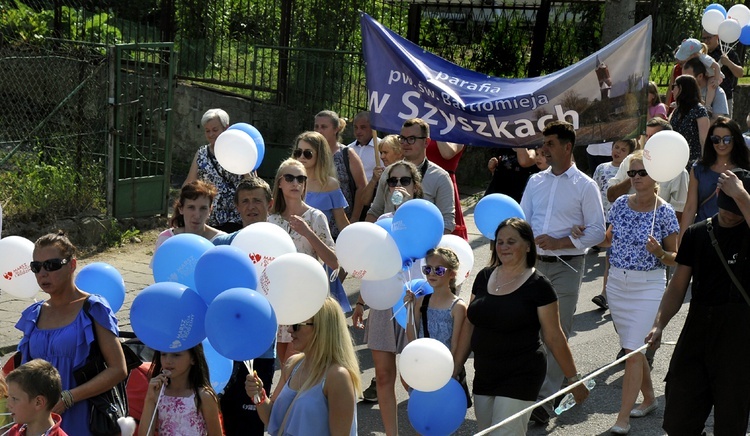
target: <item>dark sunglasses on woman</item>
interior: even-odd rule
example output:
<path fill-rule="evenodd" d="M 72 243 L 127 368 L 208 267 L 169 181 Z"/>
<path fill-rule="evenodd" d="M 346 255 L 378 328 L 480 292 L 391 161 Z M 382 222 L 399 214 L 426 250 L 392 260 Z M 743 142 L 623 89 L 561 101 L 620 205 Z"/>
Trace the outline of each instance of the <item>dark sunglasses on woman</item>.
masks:
<path fill-rule="evenodd" d="M 34 261 L 30 262 L 30 268 L 33 273 L 37 274 L 41 272 L 42 268 L 49 272 L 57 271 L 70 261 L 70 257 L 62 259 L 58 258 L 49 259 L 44 261 Z"/>
<path fill-rule="evenodd" d="M 308 149 L 304 149 L 296 148 L 293 152 L 293 158 L 298 159 L 302 156 L 304 156 L 304 158 L 309 160 L 313 158 L 313 154 L 312 150 Z"/>
<path fill-rule="evenodd" d="M 311 322 L 302 322 L 304 323 L 300 323 L 291 325 L 293 331 L 296 332 L 303 326 L 308 325 L 306 326 L 311 326 L 315 325 Z"/>
<path fill-rule="evenodd" d="M 284 174 L 283 177 L 286 182 L 291 183 L 296 180 L 299 184 L 304 184 L 308 178 L 307 176 L 303 175 L 293 176 L 295 175 L 289 174 Z"/>
<path fill-rule="evenodd" d="M 425 276 L 427 276 L 434 272 L 438 277 L 443 277 L 447 270 L 447 268 L 443 266 L 436 266 L 434 267 L 427 265 L 423 266 L 422 267 L 422 271 Z"/>
<path fill-rule="evenodd" d="M 399 177 L 391 177 L 386 180 L 387 183 L 389 187 L 395 187 L 399 184 L 402 186 L 409 186 L 412 182 L 412 177 L 406 176 L 398 178 Z"/>
<path fill-rule="evenodd" d="M 721 137 L 717 135 L 713 135 L 709 137 L 711 138 L 710 139 L 713 144 L 718 144 L 722 141 L 725 145 L 729 145 L 732 141 L 733 136 L 729 135 L 728 135 Z"/>
<path fill-rule="evenodd" d="M 628 177 L 632 178 L 636 176 L 637 175 L 644 177 L 648 176 L 647 170 L 643 169 L 639 169 L 641 170 L 631 170 L 627 171 L 627 173 Z"/>

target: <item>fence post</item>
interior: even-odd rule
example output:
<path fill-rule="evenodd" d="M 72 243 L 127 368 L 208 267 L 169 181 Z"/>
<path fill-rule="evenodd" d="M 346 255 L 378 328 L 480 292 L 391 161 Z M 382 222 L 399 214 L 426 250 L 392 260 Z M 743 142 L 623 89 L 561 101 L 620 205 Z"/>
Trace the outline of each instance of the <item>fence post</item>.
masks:
<path fill-rule="evenodd" d="M 114 199 L 115 173 L 114 169 L 117 162 L 117 158 L 115 154 L 115 145 L 117 129 L 115 113 L 116 91 L 116 71 L 117 66 L 116 45 L 108 45 L 107 50 L 108 75 L 107 130 L 107 157 L 106 180 L 107 191 L 106 196 L 107 216 L 114 216 Z"/>
<path fill-rule="evenodd" d="M 551 9 L 551 0 L 542 0 L 536 15 L 536 20 L 533 33 L 533 38 L 528 73 L 528 77 L 537 77 L 541 75 L 542 63 L 544 56 L 546 41 L 547 30 L 549 22 L 549 17 Z"/>
<path fill-rule="evenodd" d="M 289 48 L 291 36 L 291 25 L 293 10 L 293 0 L 282 0 L 281 7 L 280 37 L 279 44 L 281 47 L 279 51 L 279 58 L 277 94 L 277 104 L 286 104 L 288 94 L 289 64 Z"/>
<path fill-rule="evenodd" d="M 421 13 L 421 5 L 417 4 L 410 4 L 408 11 L 407 32 L 407 39 L 415 44 L 419 44 L 420 31 Z"/>

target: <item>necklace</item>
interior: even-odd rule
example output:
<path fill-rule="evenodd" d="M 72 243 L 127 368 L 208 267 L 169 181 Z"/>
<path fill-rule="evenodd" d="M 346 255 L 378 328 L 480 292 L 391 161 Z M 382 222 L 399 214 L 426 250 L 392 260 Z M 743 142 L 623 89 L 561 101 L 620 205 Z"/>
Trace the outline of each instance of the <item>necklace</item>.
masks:
<path fill-rule="evenodd" d="M 496 293 L 497 293 L 501 290 L 500 289 L 516 281 L 523 276 L 526 272 L 527 271 L 523 271 L 511 280 L 501 284 L 497 285 L 494 291 Z M 496 279 L 497 282 L 499 279 L 499 274 Z"/>

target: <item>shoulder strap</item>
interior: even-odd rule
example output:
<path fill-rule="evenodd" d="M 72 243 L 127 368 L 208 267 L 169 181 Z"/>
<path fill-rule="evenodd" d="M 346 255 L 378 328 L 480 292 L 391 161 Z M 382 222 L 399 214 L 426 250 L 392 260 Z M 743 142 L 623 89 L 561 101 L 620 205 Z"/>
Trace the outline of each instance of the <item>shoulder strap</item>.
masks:
<path fill-rule="evenodd" d="M 711 218 L 707 218 L 706 223 L 707 229 L 713 246 L 720 260 L 724 266 L 727 272 L 735 286 L 739 291 L 749 306 L 750 304 L 750 298 L 747 294 L 743 287 L 727 263 L 716 238 L 713 229 Z"/>
<path fill-rule="evenodd" d="M 343 160 L 346 170 L 348 174 L 351 174 L 349 160 L 349 147 L 345 145 L 341 145 L 340 149 L 342 153 Z"/>
<path fill-rule="evenodd" d="M 430 298 L 432 294 L 428 294 L 423 297 L 422 306 L 421 304 L 420 309 L 423 331 L 425 338 L 430 338 L 428 327 L 427 319 L 427 315 Z"/>

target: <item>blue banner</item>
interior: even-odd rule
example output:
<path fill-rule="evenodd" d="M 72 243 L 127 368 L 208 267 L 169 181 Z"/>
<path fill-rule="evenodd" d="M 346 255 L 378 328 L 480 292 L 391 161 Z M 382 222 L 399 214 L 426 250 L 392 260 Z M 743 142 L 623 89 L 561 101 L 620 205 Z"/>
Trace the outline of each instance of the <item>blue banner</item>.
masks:
<path fill-rule="evenodd" d="M 371 125 L 380 132 L 398 133 L 404 121 L 416 117 L 424 119 L 430 126 L 430 138 L 478 146 L 533 146 L 542 144 L 541 131 L 548 122 L 558 120 L 570 121 L 577 129 L 577 143 L 581 145 L 613 140 L 637 134 L 646 116 L 646 90 L 650 69 L 651 17 L 645 19 L 604 48 L 573 65 L 546 76 L 524 79 L 502 79 L 462 68 L 423 49 L 390 30 L 363 12 L 361 22 Z"/>

